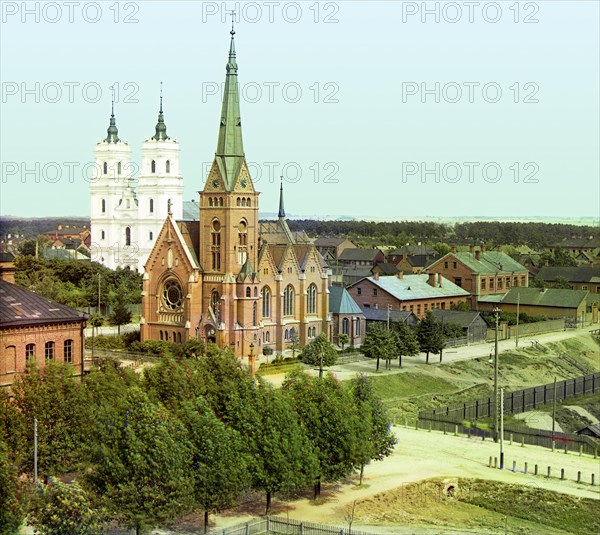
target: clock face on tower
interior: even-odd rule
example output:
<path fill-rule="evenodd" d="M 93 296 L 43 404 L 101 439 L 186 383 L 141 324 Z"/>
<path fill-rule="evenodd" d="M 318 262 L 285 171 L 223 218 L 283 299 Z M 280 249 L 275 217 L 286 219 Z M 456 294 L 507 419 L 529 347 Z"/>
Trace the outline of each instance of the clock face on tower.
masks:
<path fill-rule="evenodd" d="M 213 187 L 217 188 L 219 185 L 219 180 L 216 178 L 214 178 L 212 182 Z"/>
<path fill-rule="evenodd" d="M 244 178 L 242 178 L 240 182 L 241 187 L 244 188 L 247 186 L 247 180 Z"/>

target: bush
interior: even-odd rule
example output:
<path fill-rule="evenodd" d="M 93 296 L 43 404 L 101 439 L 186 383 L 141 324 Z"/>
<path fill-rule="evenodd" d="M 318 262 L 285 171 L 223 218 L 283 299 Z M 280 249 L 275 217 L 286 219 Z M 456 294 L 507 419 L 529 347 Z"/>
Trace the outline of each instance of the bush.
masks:
<path fill-rule="evenodd" d="M 272 355 L 273 353 L 273 348 L 269 346 L 264 346 L 263 349 L 263 355 L 268 356 Z"/>
<path fill-rule="evenodd" d="M 130 347 L 131 351 L 136 352 L 150 354 L 160 356 L 164 356 L 171 353 L 173 348 L 173 344 L 165 341 L 147 340 L 149 341 L 141 342 L 137 341 L 132 343 Z"/>

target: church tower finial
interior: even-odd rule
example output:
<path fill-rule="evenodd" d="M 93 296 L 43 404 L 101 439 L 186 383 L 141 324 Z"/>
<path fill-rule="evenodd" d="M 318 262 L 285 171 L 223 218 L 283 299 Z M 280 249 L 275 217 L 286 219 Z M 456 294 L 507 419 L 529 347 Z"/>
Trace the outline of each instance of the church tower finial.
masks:
<path fill-rule="evenodd" d="M 216 158 L 222 173 L 225 184 L 227 190 L 231 191 L 234 186 L 244 158 L 244 152 L 242 138 L 239 89 L 238 84 L 238 70 L 234 40 L 235 31 L 232 26 L 231 35 L 231 40 L 228 61 L 226 68 L 226 77 L 224 89 L 218 140 L 216 152 Z"/>
<path fill-rule="evenodd" d="M 163 100 L 162 87 L 163 83 L 161 80 L 160 85 L 160 106 L 159 110 L 158 121 L 155 128 L 155 134 L 152 138 L 153 140 L 160 141 L 168 140 L 169 138 L 167 135 L 167 129 L 166 125 L 164 121 L 163 108 Z"/>
<path fill-rule="evenodd" d="M 280 218 L 285 218 L 284 202 L 283 191 L 283 176 L 281 176 L 280 191 L 279 209 L 278 216 Z"/>
<path fill-rule="evenodd" d="M 111 86 L 112 94 L 111 115 L 109 128 L 107 130 L 107 136 L 105 139 L 106 142 L 111 143 L 116 143 L 119 141 L 118 134 L 118 130 L 116 126 L 116 121 L 114 113 L 114 107 L 115 99 L 114 94 L 115 96 L 114 86 Z"/>

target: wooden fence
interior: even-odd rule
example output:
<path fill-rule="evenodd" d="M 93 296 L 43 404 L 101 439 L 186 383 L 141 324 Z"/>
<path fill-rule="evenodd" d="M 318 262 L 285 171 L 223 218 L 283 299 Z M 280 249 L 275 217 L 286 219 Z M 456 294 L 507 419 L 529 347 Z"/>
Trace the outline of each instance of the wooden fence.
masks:
<path fill-rule="evenodd" d="M 431 429 L 464 434 L 470 437 L 493 438 L 495 432 L 486 425 L 477 424 L 477 420 L 493 418 L 497 409 L 493 396 L 458 405 L 448 406 L 419 413 L 417 427 L 424 429 Z M 550 448 L 557 447 L 573 451 L 582 450 L 587 453 L 594 454 L 598 448 L 597 442 L 586 436 L 535 429 L 524 425 L 510 424 L 504 426 L 504 438 L 526 443 Z M 509 414 L 529 411 L 554 402 L 554 382 L 504 394 L 504 413 Z M 562 401 L 570 398 L 600 391 L 600 372 L 562 381 L 556 382 L 556 402 Z"/>

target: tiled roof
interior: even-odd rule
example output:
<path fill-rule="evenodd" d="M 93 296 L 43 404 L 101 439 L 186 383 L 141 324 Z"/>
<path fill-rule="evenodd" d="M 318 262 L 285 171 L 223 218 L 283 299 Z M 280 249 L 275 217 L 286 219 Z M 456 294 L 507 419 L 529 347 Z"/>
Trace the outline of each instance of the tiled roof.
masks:
<path fill-rule="evenodd" d="M 497 251 L 487 251 L 479 254 L 481 259 L 477 260 L 474 253 L 466 252 L 449 253 L 435 263 L 447 261 L 454 257 L 468 267 L 473 273 L 490 274 L 511 274 L 517 272 L 527 272 L 527 269 L 505 253 Z"/>
<path fill-rule="evenodd" d="M 546 281 L 556 281 L 556 277 L 563 277 L 572 282 L 590 282 L 591 278 L 600 276 L 600 266 L 591 267 L 587 266 L 583 266 L 579 267 L 543 267 L 539 272 L 537 276 L 538 279 Z"/>
<path fill-rule="evenodd" d="M 588 292 L 584 290 L 578 290 L 547 288 L 543 289 L 526 287 L 513 287 L 501 298 L 500 305 L 505 304 L 515 304 L 537 306 L 542 306 L 562 308 L 577 308 L 586 298 Z"/>
<path fill-rule="evenodd" d="M 416 255 L 429 255 L 429 256 L 437 254 L 436 250 L 432 247 L 427 245 L 407 245 L 391 251 L 387 255 L 407 255 L 411 256 Z"/>
<path fill-rule="evenodd" d="M 423 267 L 421 268 L 427 267 L 435 262 L 439 257 L 439 255 L 431 256 L 433 255 L 412 255 L 405 258 L 413 267 Z"/>
<path fill-rule="evenodd" d="M 401 301 L 420 299 L 431 299 L 447 297 L 465 297 L 469 295 L 467 291 L 446 279 L 442 277 L 442 284 L 433 286 L 428 283 L 428 274 L 416 274 L 412 275 L 405 275 L 401 279 L 396 276 L 383 276 L 376 279 L 373 277 L 367 277 L 366 279 Z M 353 283 L 357 285 L 360 281 Z"/>
<path fill-rule="evenodd" d="M 315 240 L 315 245 L 318 247 L 337 247 L 341 244 L 346 241 L 346 238 L 330 237 L 320 237 Z"/>
<path fill-rule="evenodd" d="M 5 327 L 36 324 L 55 323 L 78 321 L 85 321 L 89 316 L 87 314 L 63 305 L 56 303 L 19 286 L 0 279 L 0 327 Z"/>
<path fill-rule="evenodd" d="M 352 298 L 345 288 L 338 286 L 332 286 L 328 288 L 330 293 L 329 300 L 329 312 L 336 314 L 363 314 L 361 309 Z"/>

